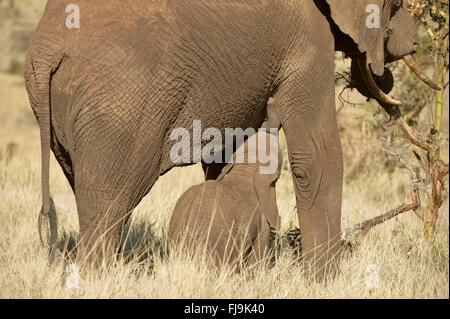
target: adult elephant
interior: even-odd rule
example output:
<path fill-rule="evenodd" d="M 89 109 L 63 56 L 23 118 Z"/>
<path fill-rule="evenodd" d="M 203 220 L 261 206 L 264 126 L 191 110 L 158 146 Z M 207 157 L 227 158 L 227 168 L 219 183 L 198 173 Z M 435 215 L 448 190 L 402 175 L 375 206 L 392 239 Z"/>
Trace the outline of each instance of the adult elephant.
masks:
<path fill-rule="evenodd" d="M 336 122 L 334 84 L 334 52 L 339 49 L 358 62 L 360 86 L 384 104 L 399 104 L 379 89 L 371 74 L 379 76 L 385 74 L 384 65 L 414 52 L 417 44 L 415 24 L 401 0 L 130 0 L 77 0 L 75 7 L 72 0 L 49 0 L 43 17 L 33 38 L 27 55 L 25 77 L 31 105 L 39 121 L 41 133 L 42 157 L 43 216 L 52 215 L 49 187 L 49 152 L 50 146 L 75 193 L 79 218 L 80 232 L 79 257 L 98 262 L 112 256 L 118 250 L 121 229 L 132 211 L 152 187 L 158 178 L 175 166 L 187 165 L 171 161 L 170 151 L 175 142 L 169 137 L 175 128 L 187 128 L 193 134 L 193 120 L 202 120 L 202 127 L 229 128 L 258 128 L 264 120 L 264 110 L 269 97 L 277 99 L 282 125 L 286 134 L 296 196 L 303 251 L 314 272 L 321 277 L 339 256 L 341 221 L 342 173 L 343 167 L 340 140 Z M 51 223 L 53 229 L 51 243 L 56 237 L 55 223 Z"/>

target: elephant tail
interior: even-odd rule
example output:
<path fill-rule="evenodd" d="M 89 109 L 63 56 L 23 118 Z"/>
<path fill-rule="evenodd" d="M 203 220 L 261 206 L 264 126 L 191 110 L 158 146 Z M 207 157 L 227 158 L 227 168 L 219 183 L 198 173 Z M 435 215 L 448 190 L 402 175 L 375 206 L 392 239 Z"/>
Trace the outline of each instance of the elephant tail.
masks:
<path fill-rule="evenodd" d="M 41 175 L 42 189 L 42 206 L 38 221 L 38 228 L 41 241 L 44 246 L 48 244 L 51 250 L 55 244 L 57 239 L 57 217 L 54 203 L 51 197 L 49 184 L 50 166 L 51 131 L 51 74 L 50 69 L 46 72 L 38 74 L 36 80 L 36 94 L 37 110 L 39 118 L 39 122 L 41 143 L 41 165 L 42 171 Z M 41 230 L 45 228 L 45 233 Z"/>
<path fill-rule="evenodd" d="M 32 61 L 31 64 L 26 66 L 27 70 L 25 74 L 26 82 L 31 104 L 38 118 L 41 142 L 41 163 L 42 173 L 41 177 L 42 187 L 42 206 L 38 220 L 38 227 L 40 239 L 44 246 L 48 245 L 50 249 L 50 256 L 53 260 L 53 248 L 56 242 L 58 234 L 57 231 L 57 216 L 54 204 L 50 194 L 49 180 L 50 170 L 51 127 L 51 78 L 57 67 L 53 68 L 49 64 L 38 61 Z"/>

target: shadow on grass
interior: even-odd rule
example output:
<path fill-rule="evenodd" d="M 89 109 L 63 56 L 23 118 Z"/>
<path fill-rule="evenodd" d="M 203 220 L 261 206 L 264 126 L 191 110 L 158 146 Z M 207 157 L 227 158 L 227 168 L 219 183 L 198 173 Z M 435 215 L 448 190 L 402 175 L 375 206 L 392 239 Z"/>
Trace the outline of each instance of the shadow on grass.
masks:
<path fill-rule="evenodd" d="M 140 263 L 148 262 L 153 265 L 155 258 L 162 259 L 168 255 L 169 251 L 168 247 L 169 245 L 169 239 L 164 231 L 162 236 L 156 236 L 154 229 L 154 224 L 150 224 L 143 222 L 138 223 L 128 223 L 125 225 L 121 240 L 121 257 L 127 262 L 134 261 Z"/>
<path fill-rule="evenodd" d="M 123 259 L 125 263 L 134 262 L 141 264 L 148 263 L 150 267 L 152 267 L 156 258 L 162 259 L 168 255 L 168 239 L 166 235 L 161 236 L 157 236 L 154 230 L 154 224 L 149 224 L 144 222 L 135 223 L 130 222 L 125 225 L 121 239 L 119 259 Z M 70 263 L 75 261 L 76 259 L 78 248 L 78 234 L 75 232 L 65 232 L 65 230 L 56 243 L 56 252 L 66 261 Z"/>
<path fill-rule="evenodd" d="M 160 260 L 166 258 L 169 253 L 169 238 L 164 230 L 162 235 L 157 235 L 154 228 L 154 224 L 143 222 L 136 223 L 132 222 L 128 222 L 125 226 L 121 239 L 119 258 L 126 263 L 134 262 L 140 264 L 146 264 L 152 269 L 156 259 Z M 301 249 L 301 236 L 299 228 L 293 228 L 282 234 L 271 234 L 272 247 L 274 252 L 272 261 L 276 262 L 277 257 L 285 250 L 290 250 L 292 254 L 293 259 L 300 261 L 302 252 Z M 75 261 L 77 253 L 78 234 L 74 232 L 63 232 L 56 245 L 57 250 L 63 259 L 69 262 Z"/>

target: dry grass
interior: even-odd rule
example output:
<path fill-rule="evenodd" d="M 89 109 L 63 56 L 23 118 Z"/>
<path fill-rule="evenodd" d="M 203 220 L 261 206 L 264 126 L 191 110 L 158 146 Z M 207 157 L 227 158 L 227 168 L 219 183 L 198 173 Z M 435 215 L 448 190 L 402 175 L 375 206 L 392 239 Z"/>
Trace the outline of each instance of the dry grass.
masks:
<path fill-rule="evenodd" d="M 46 250 L 41 247 L 37 230 L 37 216 L 41 200 L 39 131 L 29 107 L 22 79 L 18 76 L 0 74 L 0 217 L 0 298 L 246 298 L 449 298 L 449 251 L 448 200 L 443 205 L 435 239 L 426 243 L 421 236 L 422 226 L 418 218 L 410 212 L 400 216 L 376 228 L 365 238 L 362 246 L 354 255 L 346 257 L 342 262 L 340 275 L 329 285 L 307 284 L 301 273 L 301 266 L 294 264 L 289 250 L 283 253 L 273 269 L 260 268 L 255 273 L 243 272 L 238 274 L 226 268 L 219 271 L 212 270 L 200 259 L 188 259 L 174 249 L 168 257 L 161 258 L 157 255 L 139 262 L 137 258 L 128 263 L 121 262 L 84 276 L 79 289 L 68 289 L 62 283 L 63 266 L 48 267 Z M 353 176 L 346 178 L 343 201 L 343 225 L 348 226 L 393 208 L 408 198 L 409 187 L 408 176 L 399 169 L 389 173 L 375 165 L 362 165 Z M 133 214 L 129 244 L 140 240 L 151 245 L 163 241 L 171 213 L 178 198 L 189 186 L 202 182 L 202 174 L 199 166 L 174 170 L 162 178 Z M 341 114 L 341 122 L 347 173 L 362 161 L 372 161 L 363 150 L 374 141 L 374 137 L 365 134 L 364 121 L 355 119 L 364 111 L 347 108 Z M 57 163 L 52 158 L 51 169 L 51 189 L 54 196 L 62 230 L 68 233 L 77 233 L 78 225 L 74 197 Z M 278 202 L 284 231 L 296 222 L 295 201 L 290 173 L 286 168 L 277 186 Z M 366 267 L 374 263 L 380 267 L 380 288 L 372 289 L 366 288 Z"/>
<path fill-rule="evenodd" d="M 28 103 L 22 76 L 0 74 L 0 218 L 0 298 L 317 298 L 449 298 L 449 246 L 448 200 L 443 204 L 434 241 L 426 242 L 422 239 L 422 224 L 412 213 L 406 213 L 370 231 L 357 253 L 342 260 L 340 275 L 329 285 L 307 283 L 301 274 L 302 266 L 294 263 L 290 250 L 284 251 L 274 267 L 270 270 L 261 268 L 252 273 L 245 271 L 238 274 L 227 267 L 218 271 L 209 268 L 202 257 L 188 258 L 175 249 L 167 257 L 152 253 L 152 247 L 157 253 L 165 241 L 165 236 L 171 214 L 177 200 L 186 189 L 204 180 L 199 166 L 174 170 L 160 179 L 151 192 L 134 212 L 125 247 L 145 247 L 144 251 L 134 251 L 131 262 L 120 261 L 103 269 L 84 275 L 79 289 L 67 289 L 63 283 L 64 265 L 60 264 L 54 267 L 48 267 L 46 250 L 41 247 L 37 227 L 37 216 L 41 203 L 39 130 Z M 340 114 L 340 123 L 345 159 L 346 174 L 343 201 L 343 226 L 349 226 L 388 210 L 409 199 L 410 188 L 407 174 L 399 169 L 393 169 L 379 149 L 380 143 L 370 126 L 372 110 L 347 107 Z M 46 0 L 20 0 L 14 2 L 21 16 L 2 19 L 0 25 L 0 50 L 5 70 L 15 71 L 9 66 L 16 59 L 21 66 L 24 52 L 12 57 L 11 36 L 24 28 L 21 22 L 36 24 Z M 60 225 L 60 233 L 75 234 L 79 231 L 74 197 L 56 161 L 51 159 L 51 190 L 55 199 Z M 297 224 L 295 200 L 290 172 L 285 164 L 277 189 L 283 232 Z M 373 264 L 380 266 L 380 288 L 368 289 L 366 285 L 366 267 Z M 449 132 L 447 120 L 445 131 Z"/>

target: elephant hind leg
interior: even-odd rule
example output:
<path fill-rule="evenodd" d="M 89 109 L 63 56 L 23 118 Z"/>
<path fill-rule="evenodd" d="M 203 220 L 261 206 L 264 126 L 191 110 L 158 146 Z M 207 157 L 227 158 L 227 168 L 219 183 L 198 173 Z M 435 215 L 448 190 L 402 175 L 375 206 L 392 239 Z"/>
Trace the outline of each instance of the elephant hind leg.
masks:
<path fill-rule="evenodd" d="M 81 182 L 86 180 L 76 176 L 75 191 L 79 220 L 80 234 L 80 240 L 77 261 L 82 265 L 87 265 L 97 267 L 103 262 L 107 265 L 114 261 L 120 251 L 120 242 L 123 229 L 129 218 L 133 210 L 139 203 L 146 194 L 147 189 L 151 188 L 158 178 L 157 169 L 155 168 L 146 180 L 132 177 L 122 179 L 114 178 L 115 181 L 114 186 L 106 186 L 102 189 L 97 189 Z M 100 181 L 104 172 L 96 175 L 100 180 L 93 185 L 110 185 Z"/>
<path fill-rule="evenodd" d="M 120 241 L 123 228 L 132 212 L 131 205 L 123 202 L 119 203 L 119 200 L 109 199 L 105 193 L 91 190 L 78 188 L 76 191 L 76 197 L 79 216 L 80 236 L 79 247 L 77 257 L 77 262 L 81 265 L 87 265 L 97 267 L 103 262 L 110 264 L 118 254 L 120 247 Z"/>

